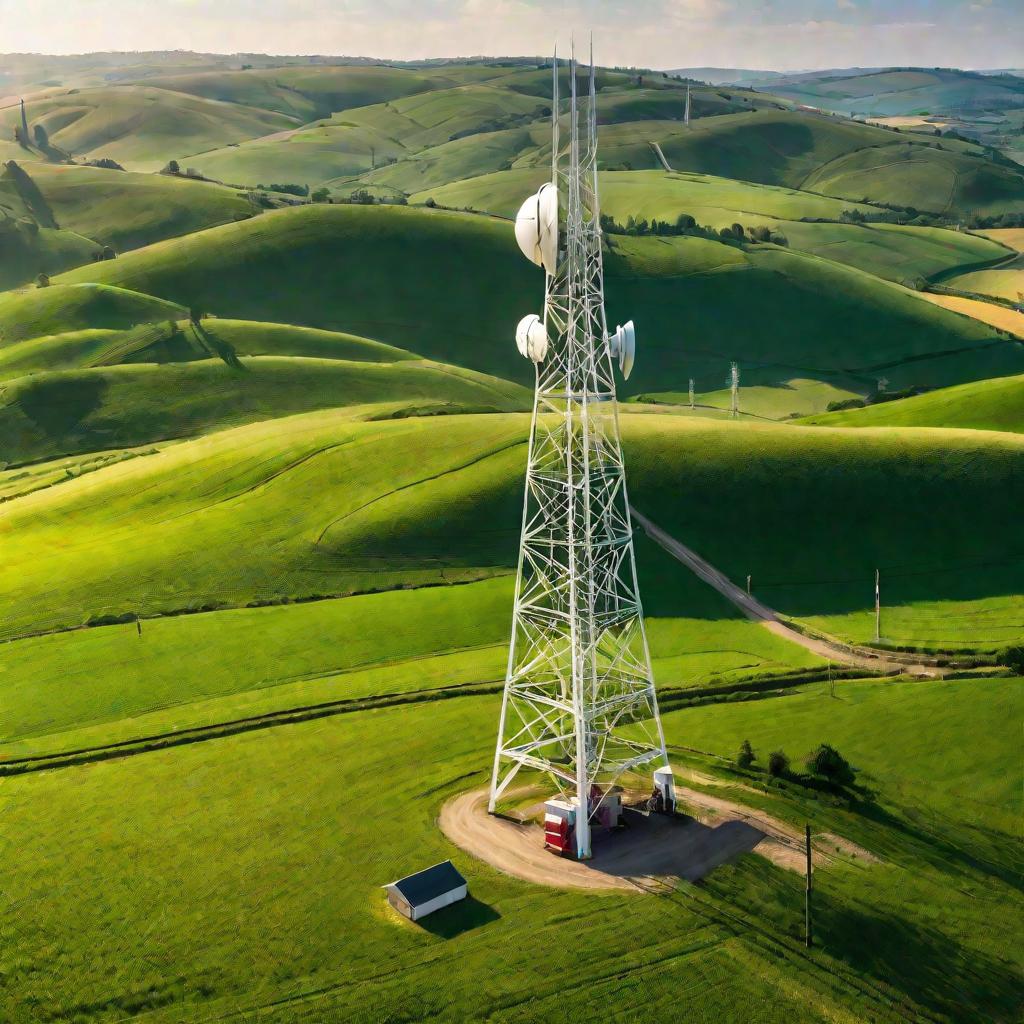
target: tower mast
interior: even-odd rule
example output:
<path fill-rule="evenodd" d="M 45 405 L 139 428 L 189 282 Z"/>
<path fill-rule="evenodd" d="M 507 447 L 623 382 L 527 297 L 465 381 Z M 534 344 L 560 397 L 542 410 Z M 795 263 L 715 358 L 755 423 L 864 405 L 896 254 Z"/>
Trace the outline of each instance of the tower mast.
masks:
<path fill-rule="evenodd" d="M 489 802 L 491 811 L 522 767 L 541 771 L 553 780 L 563 799 L 575 803 L 575 856 L 590 857 L 592 822 L 612 788 L 667 763 L 638 588 L 616 400 L 613 357 L 626 376 L 632 367 L 635 339 L 632 321 L 609 335 L 605 315 L 597 167 L 596 75 L 591 55 L 588 93 L 583 103 L 578 94 L 575 56 L 570 61 L 569 140 L 563 149 L 559 136 L 558 65 L 554 65 L 552 182 L 526 201 L 517 218 L 516 236 L 525 254 L 546 270 L 544 318 L 525 316 L 516 334 L 520 351 L 536 364 L 537 377 L 527 465 L 522 533 L 509 658 Z M 564 224 L 559 224 L 558 201 L 565 198 Z"/>

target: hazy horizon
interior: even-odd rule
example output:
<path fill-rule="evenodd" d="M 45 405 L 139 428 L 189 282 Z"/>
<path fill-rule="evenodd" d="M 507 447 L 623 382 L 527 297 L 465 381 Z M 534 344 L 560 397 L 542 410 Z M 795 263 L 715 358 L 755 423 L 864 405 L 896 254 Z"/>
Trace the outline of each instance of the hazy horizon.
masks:
<path fill-rule="evenodd" d="M 573 32 L 579 42 L 594 34 L 596 59 L 601 64 L 661 68 L 708 67 L 792 71 L 848 67 L 937 66 L 984 70 L 1020 66 L 1024 57 L 1024 6 L 1017 0 L 332 0 L 171 0 L 141 9 L 136 0 L 37 0 L 32 6 L 0 0 L 0 50 L 9 54 L 63 55 L 181 50 L 224 55 L 248 53 L 281 56 L 343 56 L 405 61 L 465 56 L 511 56 L 549 53 L 556 44 L 566 54 Z"/>

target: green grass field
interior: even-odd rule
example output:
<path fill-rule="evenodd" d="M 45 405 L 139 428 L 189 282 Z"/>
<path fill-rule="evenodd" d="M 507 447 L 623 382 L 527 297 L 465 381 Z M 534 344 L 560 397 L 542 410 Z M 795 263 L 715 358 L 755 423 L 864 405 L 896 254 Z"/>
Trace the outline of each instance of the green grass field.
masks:
<path fill-rule="evenodd" d="M 297 126 L 298 121 L 275 112 L 139 85 L 67 91 L 50 95 L 26 104 L 30 128 L 43 125 L 52 145 L 76 157 L 113 159 L 130 170 L 155 172 L 172 159 L 182 159 L 207 150 Z M 11 108 L 0 112 L 0 122 L 11 131 L 19 115 Z"/>
<path fill-rule="evenodd" d="M 109 245 L 119 252 L 251 216 L 254 210 L 245 195 L 213 184 L 167 175 L 141 174 L 78 166 L 34 164 L 25 168 L 39 189 L 60 225 L 97 241 L 100 247 Z"/>
<path fill-rule="evenodd" d="M 1020 303 L 1024 294 L 1024 256 L 1018 256 L 1016 259 L 992 269 L 973 271 L 957 275 L 944 277 L 942 283 L 950 287 L 984 296 L 992 296 Z"/>
<path fill-rule="evenodd" d="M 1024 432 L 1024 378 L 1016 376 L 967 384 L 943 389 L 930 393 L 862 408 L 830 413 L 810 418 L 805 422 L 833 426 L 923 426 L 1018 432 Z"/>

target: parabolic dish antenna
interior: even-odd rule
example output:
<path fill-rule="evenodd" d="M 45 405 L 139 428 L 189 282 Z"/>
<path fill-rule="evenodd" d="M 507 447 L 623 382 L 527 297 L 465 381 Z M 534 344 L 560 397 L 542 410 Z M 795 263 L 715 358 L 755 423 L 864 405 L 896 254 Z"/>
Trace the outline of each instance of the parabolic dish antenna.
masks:
<path fill-rule="evenodd" d="M 615 332 L 609 339 L 609 348 L 612 356 L 618 359 L 620 369 L 625 379 L 629 378 L 634 364 L 636 347 L 635 326 L 631 319 L 624 325 L 618 326 Z"/>
<path fill-rule="evenodd" d="M 558 234 L 558 190 L 552 183 L 546 183 L 522 204 L 515 221 L 515 236 L 520 248 L 526 257 L 538 266 L 543 266 L 549 275 L 555 273 L 557 262 Z"/>
<path fill-rule="evenodd" d="M 521 354 L 525 357 L 538 364 L 544 360 L 548 346 L 548 337 L 544 324 L 536 314 L 530 314 L 521 319 L 516 330 L 516 344 Z"/>

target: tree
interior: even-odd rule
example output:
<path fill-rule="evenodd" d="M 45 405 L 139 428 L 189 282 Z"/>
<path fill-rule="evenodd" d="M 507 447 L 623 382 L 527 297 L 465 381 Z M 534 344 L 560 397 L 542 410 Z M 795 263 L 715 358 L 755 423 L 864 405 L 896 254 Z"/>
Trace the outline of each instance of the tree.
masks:
<path fill-rule="evenodd" d="M 37 278 L 37 288 L 45 288 L 50 286 L 50 277 L 45 273 L 40 273 Z"/>
<path fill-rule="evenodd" d="M 36 144 L 39 148 L 45 150 L 49 148 L 49 140 L 47 131 L 43 125 L 37 123 L 34 127 L 34 136 Z"/>
<path fill-rule="evenodd" d="M 311 198 L 314 203 L 322 203 L 328 200 L 330 194 L 329 189 L 325 187 L 321 187 L 312 193 Z"/>
<path fill-rule="evenodd" d="M 1003 650 L 1000 656 L 1000 661 L 1014 671 L 1018 673 L 1024 674 L 1024 646 L 1019 645 L 1009 647 Z"/>
<path fill-rule="evenodd" d="M 437 204 L 433 197 L 428 197 L 426 200 L 424 205 L 429 208 L 436 208 Z"/>
<path fill-rule="evenodd" d="M 732 228 L 733 233 L 737 239 L 742 240 L 744 239 L 744 230 L 743 226 L 739 223 L 733 223 Z"/>
<path fill-rule="evenodd" d="M 694 229 L 697 225 L 694 217 L 686 213 L 680 213 L 676 219 L 675 226 L 681 232 Z"/>
<path fill-rule="evenodd" d="M 175 174 L 175 175 L 180 173 L 180 166 L 177 161 L 172 159 L 168 163 L 166 168 L 166 172 L 170 174 Z"/>
<path fill-rule="evenodd" d="M 805 766 L 808 773 L 824 778 L 833 783 L 840 786 L 849 785 L 854 781 L 854 772 L 849 764 L 836 749 L 827 744 L 821 744 L 807 756 Z"/>
<path fill-rule="evenodd" d="M 788 756 L 781 750 L 776 750 L 769 755 L 767 764 L 768 774 L 773 777 L 779 778 L 785 776 L 789 773 L 790 763 Z"/>
<path fill-rule="evenodd" d="M 748 739 L 744 739 L 742 742 L 736 757 L 736 763 L 738 767 L 745 770 L 750 768 L 756 758 L 754 752 Z"/>

